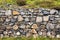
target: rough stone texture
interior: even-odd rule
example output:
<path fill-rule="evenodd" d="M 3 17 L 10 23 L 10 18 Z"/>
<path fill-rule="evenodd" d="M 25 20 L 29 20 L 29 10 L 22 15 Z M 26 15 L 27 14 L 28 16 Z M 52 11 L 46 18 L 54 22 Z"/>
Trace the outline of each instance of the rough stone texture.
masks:
<path fill-rule="evenodd" d="M 0 35 L 1 37 L 6 36 L 7 37 L 12 36 L 16 37 L 19 36 L 27 36 L 25 37 L 34 36 L 35 37 L 39 35 L 40 36 L 44 36 L 55 37 L 59 38 L 60 36 L 60 13 L 59 15 L 60 11 L 59 13 L 58 11 L 53 9 L 49 9 L 39 8 L 40 9 L 36 8 L 28 9 L 21 8 L 19 9 L 15 10 L 17 9 L 11 10 L 0 10 Z"/>

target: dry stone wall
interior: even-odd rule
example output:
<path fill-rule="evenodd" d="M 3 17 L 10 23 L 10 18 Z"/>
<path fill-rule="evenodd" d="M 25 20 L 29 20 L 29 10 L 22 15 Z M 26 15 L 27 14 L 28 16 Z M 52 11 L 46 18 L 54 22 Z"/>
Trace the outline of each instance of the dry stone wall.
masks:
<path fill-rule="evenodd" d="M 36 36 L 41 36 L 48 37 L 46 36 L 53 37 L 60 37 L 60 15 L 59 11 L 52 9 L 36 8 L 29 9 L 19 8 L 21 9 L 7 10 L 0 9 L 0 37 L 4 37 L 3 36 L 7 37 L 11 37 L 24 36 L 28 37 L 31 36 L 38 37 Z"/>

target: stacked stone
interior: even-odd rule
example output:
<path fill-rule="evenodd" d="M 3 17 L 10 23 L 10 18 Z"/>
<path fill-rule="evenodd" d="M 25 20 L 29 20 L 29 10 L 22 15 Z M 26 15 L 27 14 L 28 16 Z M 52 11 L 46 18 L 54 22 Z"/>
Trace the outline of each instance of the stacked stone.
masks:
<path fill-rule="evenodd" d="M 0 9 L 0 35 L 1 37 L 5 36 L 8 37 L 12 36 L 15 37 L 20 36 L 24 36 L 28 37 L 32 35 L 35 37 L 39 35 L 42 36 L 47 37 L 45 36 L 54 37 L 60 37 L 60 29 L 59 31 L 60 27 L 60 16 L 58 11 L 53 9 L 48 9 L 40 8 L 36 8 L 28 9 L 20 8 L 18 9 L 10 10 L 6 10 Z"/>

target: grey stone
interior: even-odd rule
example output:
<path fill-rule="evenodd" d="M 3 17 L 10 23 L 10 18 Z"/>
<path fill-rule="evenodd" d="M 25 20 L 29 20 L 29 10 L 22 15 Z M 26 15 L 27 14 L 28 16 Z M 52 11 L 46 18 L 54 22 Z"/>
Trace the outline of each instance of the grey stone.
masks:
<path fill-rule="evenodd" d="M 52 16 L 49 16 L 49 20 L 52 20 L 50 21 L 54 20 L 54 16 L 50 15 Z"/>

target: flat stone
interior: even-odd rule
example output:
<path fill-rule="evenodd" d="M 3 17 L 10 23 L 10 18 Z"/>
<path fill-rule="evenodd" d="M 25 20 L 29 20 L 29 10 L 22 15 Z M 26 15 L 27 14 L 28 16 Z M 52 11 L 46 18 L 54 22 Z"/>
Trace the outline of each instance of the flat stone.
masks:
<path fill-rule="evenodd" d="M 42 17 L 36 17 L 36 22 L 42 22 Z"/>
<path fill-rule="evenodd" d="M 43 16 L 43 21 L 49 21 L 49 16 Z"/>
<path fill-rule="evenodd" d="M 18 17 L 18 21 L 23 21 L 23 18 L 20 14 Z"/>

